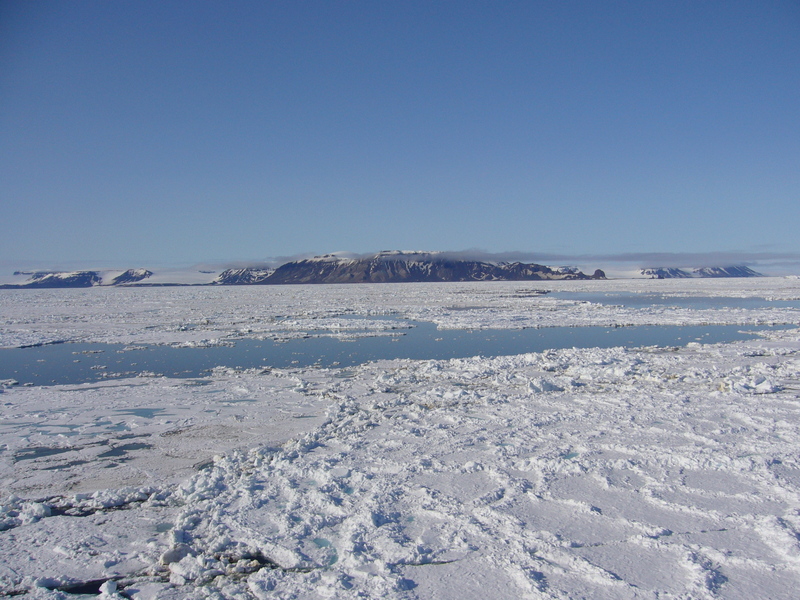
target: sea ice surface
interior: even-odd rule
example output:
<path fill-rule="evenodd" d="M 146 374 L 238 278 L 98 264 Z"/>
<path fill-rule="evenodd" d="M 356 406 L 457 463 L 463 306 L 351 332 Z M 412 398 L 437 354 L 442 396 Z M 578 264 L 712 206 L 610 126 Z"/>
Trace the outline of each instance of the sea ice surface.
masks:
<path fill-rule="evenodd" d="M 80 289 L 0 290 L 0 348 L 59 342 L 96 342 L 138 344 L 212 345 L 247 338 L 285 339 L 318 335 L 344 337 L 364 334 L 365 327 L 377 335 L 407 326 L 395 319 L 432 322 L 442 329 L 518 329 L 534 327 L 589 326 L 751 324 L 795 324 L 800 322 L 800 309 L 780 305 L 760 308 L 726 307 L 703 309 L 665 305 L 635 307 L 559 298 L 546 292 L 566 292 L 591 298 L 601 294 L 628 293 L 669 297 L 756 298 L 771 300 L 800 300 L 800 280 L 793 278 L 754 278 L 750 279 L 564 281 L 419 284 L 323 285 L 119 288 L 103 287 Z"/>
<path fill-rule="evenodd" d="M 81 590 L 102 598 L 165 599 L 216 598 L 793 598 L 800 580 L 800 329 L 790 328 L 743 342 L 675 348 L 573 348 L 518 355 L 430 361 L 392 360 L 339 369 L 220 369 L 202 379 L 134 378 L 66 386 L 2 386 L 0 432 L 0 594 L 29 598 L 75 598 Z M 243 288 L 61 291 L 13 291 L 2 294 L 4 346 L 54 339 L 178 343 L 240 335 L 271 335 L 272 319 L 295 322 L 299 333 L 343 314 L 386 314 L 433 320 L 443 326 L 499 327 L 538 322 L 589 324 L 642 321 L 659 324 L 694 322 L 800 324 L 792 309 L 640 310 L 534 298 L 528 285 L 397 285 L 385 286 L 322 286 L 262 292 Z M 659 293 L 797 300 L 800 281 L 768 278 L 755 281 L 581 282 L 569 291 L 635 291 L 655 284 Z M 191 322 L 204 331 L 178 329 Z"/>

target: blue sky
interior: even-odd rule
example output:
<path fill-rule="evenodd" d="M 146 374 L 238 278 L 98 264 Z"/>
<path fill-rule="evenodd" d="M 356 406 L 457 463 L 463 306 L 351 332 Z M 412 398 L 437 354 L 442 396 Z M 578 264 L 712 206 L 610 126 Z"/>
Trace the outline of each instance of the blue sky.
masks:
<path fill-rule="evenodd" d="M 150 266 L 240 260 L 336 251 L 368 252 L 386 249 L 462 250 L 470 248 L 547 257 L 727 253 L 743 258 L 768 254 L 800 258 L 800 5 L 796 1 L 535 2 L 329 1 L 253 2 L 41 1 L 6 0 L 0 3 L 0 265 Z"/>

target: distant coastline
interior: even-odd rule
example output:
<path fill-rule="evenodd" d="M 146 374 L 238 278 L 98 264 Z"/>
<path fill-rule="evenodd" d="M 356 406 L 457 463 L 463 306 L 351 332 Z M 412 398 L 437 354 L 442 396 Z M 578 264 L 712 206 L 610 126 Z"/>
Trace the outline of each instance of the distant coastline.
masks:
<path fill-rule="evenodd" d="M 337 254 L 329 254 L 287 262 L 273 269 L 260 266 L 249 266 L 225 269 L 218 273 L 210 269 L 158 272 L 143 268 L 120 270 L 39 271 L 15 271 L 12 281 L 0 285 L 0 289 L 86 288 L 100 286 L 134 287 L 252 285 L 430 282 L 598 280 L 607 279 L 604 269 L 595 269 L 591 276 L 572 266 L 555 267 L 523 262 L 496 262 L 458 258 L 443 252 L 424 252 L 384 251 L 372 255 L 355 257 Z M 705 267 L 652 267 L 637 269 L 636 277 L 649 279 L 763 277 L 761 273 L 742 265 Z"/>

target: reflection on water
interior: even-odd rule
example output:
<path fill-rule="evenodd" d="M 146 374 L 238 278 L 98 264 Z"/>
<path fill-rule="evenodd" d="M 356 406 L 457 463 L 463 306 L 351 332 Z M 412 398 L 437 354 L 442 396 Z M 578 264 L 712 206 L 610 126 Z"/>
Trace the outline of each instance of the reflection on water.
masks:
<path fill-rule="evenodd" d="M 204 348 L 176 348 L 168 346 L 137 347 L 133 349 L 120 344 L 66 344 L 0 350 L 0 378 L 38 385 L 82 383 L 116 377 L 150 373 L 171 377 L 200 377 L 216 366 L 237 368 L 286 367 L 346 367 L 382 359 L 440 359 L 510 355 L 561 348 L 663 346 L 682 346 L 691 342 L 714 343 L 748 339 L 756 331 L 771 328 L 764 326 L 644 326 L 611 328 L 605 327 L 569 327 L 515 330 L 438 330 L 434 324 L 419 322 L 399 335 L 367 337 L 344 341 L 329 337 L 304 338 L 278 342 L 267 340 L 238 340 L 235 345 Z"/>

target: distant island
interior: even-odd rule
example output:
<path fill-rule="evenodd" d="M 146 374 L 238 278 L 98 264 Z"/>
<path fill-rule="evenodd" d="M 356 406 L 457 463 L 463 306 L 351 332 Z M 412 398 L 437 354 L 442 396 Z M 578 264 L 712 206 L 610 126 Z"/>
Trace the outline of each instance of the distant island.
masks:
<path fill-rule="evenodd" d="M 762 277 L 763 275 L 746 266 L 731 266 L 729 267 L 708 267 L 692 268 L 688 269 L 684 268 L 649 268 L 641 270 L 641 274 L 646 277 L 654 279 L 693 278 L 719 278 Z"/>
<path fill-rule="evenodd" d="M 205 269 L 191 272 L 170 272 L 157 274 L 145 268 L 110 271 L 16 271 L 13 283 L 0 284 L 0 289 L 83 288 L 96 286 L 257 285 L 430 282 L 597 280 L 607 279 L 604 271 L 598 268 L 589 276 L 575 267 L 551 267 L 534 263 L 512 262 L 493 262 L 460 258 L 441 252 L 397 251 L 383 251 L 372 255 L 355 257 L 336 254 L 330 254 L 288 262 L 276 268 L 254 266 L 226 269 L 219 273 Z M 762 275 L 746 266 L 675 268 L 669 267 L 645 268 L 640 270 L 640 277 L 657 279 L 682 278 L 757 277 Z"/>
<path fill-rule="evenodd" d="M 511 281 L 594 279 L 605 279 L 605 274 L 598 269 L 591 277 L 573 268 L 552 268 L 542 265 L 517 262 L 507 263 L 495 263 L 473 260 L 453 259 L 442 253 L 385 251 L 365 258 L 347 258 L 334 255 L 328 255 L 287 263 L 279 267 L 262 282 L 269 284 L 363 283 L 424 282 Z"/>

